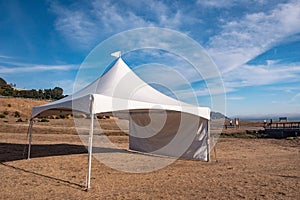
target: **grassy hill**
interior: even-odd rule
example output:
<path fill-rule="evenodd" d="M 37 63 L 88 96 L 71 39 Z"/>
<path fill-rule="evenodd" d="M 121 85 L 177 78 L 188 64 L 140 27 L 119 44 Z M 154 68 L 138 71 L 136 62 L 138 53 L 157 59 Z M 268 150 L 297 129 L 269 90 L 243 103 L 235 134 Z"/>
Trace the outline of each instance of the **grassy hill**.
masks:
<path fill-rule="evenodd" d="M 24 119 L 28 119 L 31 115 L 31 110 L 33 106 L 43 105 L 44 104 L 48 103 L 50 102 L 40 100 L 36 100 L 20 98 L 14 98 L 7 97 L 3 98 L 0 98 L 0 113 L 1 115 L 5 115 L 5 118 L 14 118 L 17 111 L 19 113 L 21 118 Z"/>

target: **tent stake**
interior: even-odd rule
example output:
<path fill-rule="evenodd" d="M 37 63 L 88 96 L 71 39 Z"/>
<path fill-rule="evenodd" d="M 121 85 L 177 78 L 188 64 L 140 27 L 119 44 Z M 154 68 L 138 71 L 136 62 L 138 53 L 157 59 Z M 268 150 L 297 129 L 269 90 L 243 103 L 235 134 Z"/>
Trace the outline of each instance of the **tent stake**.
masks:
<path fill-rule="evenodd" d="M 32 131 L 33 121 L 31 118 L 29 126 L 29 130 L 28 145 L 28 155 L 27 159 L 29 160 L 30 159 L 31 149 L 32 135 Z"/>

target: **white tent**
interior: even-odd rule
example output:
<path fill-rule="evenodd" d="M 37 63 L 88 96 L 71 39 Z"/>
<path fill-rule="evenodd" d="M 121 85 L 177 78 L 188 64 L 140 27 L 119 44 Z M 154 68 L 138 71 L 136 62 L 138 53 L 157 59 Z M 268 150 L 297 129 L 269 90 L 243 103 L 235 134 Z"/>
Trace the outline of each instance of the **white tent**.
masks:
<path fill-rule="evenodd" d="M 90 188 L 91 163 L 94 115 L 101 113 L 109 113 L 129 119 L 129 149 L 153 154 L 209 161 L 209 131 L 210 109 L 205 107 L 200 107 L 184 103 L 163 94 L 153 88 L 138 77 L 127 65 L 120 56 L 110 65 L 111 67 L 98 79 L 83 89 L 71 95 L 59 100 L 45 105 L 33 107 L 30 123 L 28 157 L 30 158 L 33 118 L 57 113 L 63 111 L 78 111 L 90 115 L 89 148 L 88 146 L 89 161 L 87 181 L 87 188 Z"/>

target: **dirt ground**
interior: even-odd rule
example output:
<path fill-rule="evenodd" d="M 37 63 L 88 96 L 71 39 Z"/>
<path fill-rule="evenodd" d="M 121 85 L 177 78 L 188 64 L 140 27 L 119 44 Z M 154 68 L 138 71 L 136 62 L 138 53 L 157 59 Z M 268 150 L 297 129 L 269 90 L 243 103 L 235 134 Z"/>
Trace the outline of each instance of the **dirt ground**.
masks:
<path fill-rule="evenodd" d="M 94 157 L 92 161 L 92 176 L 91 183 L 92 187 L 89 191 L 85 191 L 87 168 L 87 151 L 83 144 L 74 127 L 73 119 L 52 119 L 48 122 L 35 122 L 33 130 L 33 141 L 31 159 L 26 160 L 27 140 L 26 134 L 29 122 L 17 122 L 11 114 L 4 118 L 0 120 L 0 199 L 300 199 L 300 138 L 287 140 L 265 139 L 257 139 L 249 138 L 245 139 L 228 137 L 218 139 L 217 148 L 217 160 L 212 150 L 210 162 L 179 160 L 161 169 L 145 173 L 130 173 L 110 168 L 97 158 L 103 155 L 109 158 L 116 156 L 121 161 L 114 163 L 120 166 L 130 165 L 123 158 L 134 156 L 134 158 L 153 158 L 150 156 L 113 149 L 94 148 Z M 112 120 L 103 120 L 101 124 L 108 130 L 109 139 L 118 146 L 124 149 L 128 148 L 128 137 L 112 124 Z M 142 167 L 150 167 L 148 161 L 137 163 Z M 12 114 L 15 109 L 13 105 L 7 108 Z M 20 108 L 21 114 L 26 116 L 27 110 Z M 6 110 L 7 102 L 2 103 Z"/>
<path fill-rule="evenodd" d="M 98 160 L 94 158 L 92 162 L 92 177 L 91 181 L 92 187 L 88 192 L 84 191 L 87 168 L 87 151 L 77 135 L 65 134 L 35 134 L 33 138 L 32 159 L 28 160 L 24 159 L 26 147 L 26 133 L 0 133 L 0 160 L 1 186 L 0 195 L 1 199 L 113 199 L 300 199 L 300 174 L 299 170 L 300 164 L 300 140 L 251 139 L 223 138 L 219 139 L 217 146 L 217 163 L 213 153 L 211 162 L 179 160 L 162 169 L 147 173 L 128 173 L 116 170 L 106 166 Z M 128 136 L 110 136 L 112 141 L 124 147 L 128 146 Z"/>

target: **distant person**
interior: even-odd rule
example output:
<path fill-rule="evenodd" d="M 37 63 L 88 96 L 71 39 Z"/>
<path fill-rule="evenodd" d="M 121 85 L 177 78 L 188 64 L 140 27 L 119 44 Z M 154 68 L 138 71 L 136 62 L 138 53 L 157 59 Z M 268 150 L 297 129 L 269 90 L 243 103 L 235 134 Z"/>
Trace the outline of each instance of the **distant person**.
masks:
<path fill-rule="evenodd" d="M 272 119 L 270 119 L 270 121 L 268 125 L 269 126 L 271 127 L 272 123 Z"/>
<path fill-rule="evenodd" d="M 236 117 L 235 122 L 236 128 L 239 128 L 239 119 L 237 118 Z"/>
<path fill-rule="evenodd" d="M 267 125 L 267 120 L 264 120 L 264 127 L 268 126 Z"/>
<path fill-rule="evenodd" d="M 231 127 L 233 123 L 231 119 L 230 121 L 230 125 Z"/>

